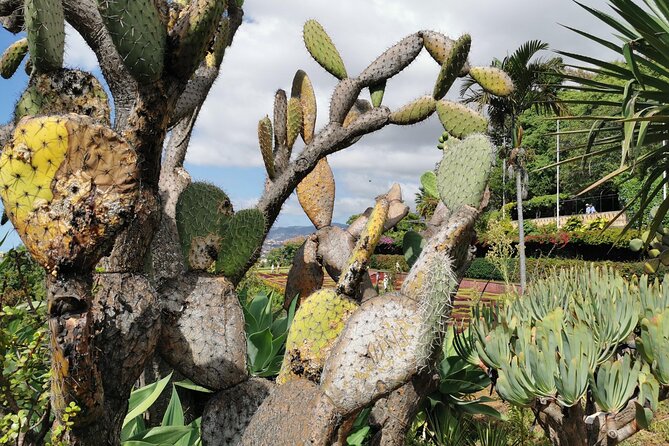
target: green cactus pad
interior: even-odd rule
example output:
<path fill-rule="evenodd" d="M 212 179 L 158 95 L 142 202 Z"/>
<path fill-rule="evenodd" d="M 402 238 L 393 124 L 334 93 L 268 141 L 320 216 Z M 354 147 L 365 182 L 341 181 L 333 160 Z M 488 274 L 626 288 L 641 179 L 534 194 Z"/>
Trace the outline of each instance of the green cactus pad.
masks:
<path fill-rule="evenodd" d="M 245 270 L 245 266 L 253 255 L 261 246 L 265 232 L 265 218 L 261 211 L 254 209 L 247 209 L 235 213 L 233 217 L 225 220 L 219 233 L 222 239 L 215 267 L 215 273 L 221 273 L 232 280 L 240 278 Z"/>
<path fill-rule="evenodd" d="M 292 148 L 297 138 L 301 134 L 303 123 L 303 114 L 300 99 L 292 97 L 288 100 L 287 109 L 287 144 L 288 148 Z"/>
<path fill-rule="evenodd" d="M 439 195 L 437 185 L 437 178 L 436 174 L 432 171 L 428 171 L 423 174 L 420 179 L 421 185 L 427 195 L 434 198 L 439 198 Z"/>
<path fill-rule="evenodd" d="M 389 118 L 391 123 L 398 125 L 411 125 L 422 121 L 426 119 L 434 113 L 436 106 L 436 102 L 434 98 L 426 95 L 415 100 L 395 111 L 391 113 Z"/>
<path fill-rule="evenodd" d="M 296 377 L 303 377 L 318 383 L 324 363 L 339 334 L 344 328 L 345 324 L 349 317 L 359 307 L 356 303 L 346 297 L 338 295 L 334 290 L 326 288 L 316 291 L 301 303 L 289 331 L 286 343 L 286 351 L 280 373 L 277 379 L 277 384 L 282 384 Z"/>
<path fill-rule="evenodd" d="M 0 74 L 3 78 L 8 79 L 13 76 L 23 60 L 28 50 L 28 42 L 26 38 L 23 38 L 10 45 L 5 51 L 0 59 Z"/>
<path fill-rule="evenodd" d="M 441 33 L 433 31 L 425 30 L 422 33 L 424 46 L 433 59 L 440 65 L 442 65 L 450 53 L 455 43 L 455 41 Z"/>
<path fill-rule="evenodd" d="M 438 100 L 443 98 L 451 87 L 465 65 L 468 57 L 471 45 L 471 38 L 467 33 L 456 41 L 447 56 L 443 63 L 433 91 L 433 97 Z"/>
<path fill-rule="evenodd" d="M 444 154 L 438 170 L 437 179 L 439 194 L 443 202 L 451 211 L 455 211 L 463 205 L 467 205 L 475 208 L 479 207 L 481 199 L 486 187 L 494 159 L 494 147 L 485 135 L 473 135 L 444 150 Z"/>
<path fill-rule="evenodd" d="M 386 80 L 396 75 L 409 65 L 418 55 L 423 47 L 423 40 L 419 32 L 406 37 L 388 49 L 373 62 L 359 75 L 358 79 L 366 86 L 376 84 Z"/>
<path fill-rule="evenodd" d="M 182 78 L 189 78 L 204 58 L 212 40 L 216 33 L 219 23 L 225 10 L 226 2 L 221 0 L 197 0 L 190 3 L 181 15 L 174 28 L 170 33 L 170 41 L 171 51 L 168 59 L 170 73 L 171 72 Z"/>
<path fill-rule="evenodd" d="M 514 90 L 514 85 L 512 80 L 506 72 L 498 68 L 492 67 L 471 67 L 469 73 L 470 76 L 486 91 L 494 95 L 501 96 L 509 96 Z"/>
<path fill-rule="evenodd" d="M 24 10 L 25 24 L 29 49 L 34 67 L 39 72 L 46 72 L 62 68 L 65 43 L 65 21 L 62 0 L 26 0 Z"/>
<path fill-rule="evenodd" d="M 17 123 L 23 116 L 48 115 L 71 113 L 89 116 L 99 123 L 110 125 L 110 108 L 107 96 L 101 84 L 92 74 L 77 70 L 61 69 L 47 73 L 35 73 L 31 78 L 28 87 L 22 95 L 15 107 L 14 118 Z"/>
<path fill-rule="evenodd" d="M 163 73 L 166 43 L 166 29 L 161 19 L 160 14 L 153 0 L 98 0 L 100 13 L 115 45 L 125 65 L 135 79 L 142 83 L 150 83 L 160 78 Z"/>
<path fill-rule="evenodd" d="M 384 81 L 369 86 L 371 100 L 373 107 L 380 107 L 385 93 L 386 81 Z"/>
<path fill-rule="evenodd" d="M 194 182 L 189 185 L 179 197 L 176 207 L 176 221 L 183 254 L 190 268 L 197 270 L 207 270 L 218 257 L 219 246 L 221 242 L 220 229 L 225 219 L 232 215 L 232 206 L 226 193 L 215 186 L 204 182 Z"/>
<path fill-rule="evenodd" d="M 457 138 L 463 138 L 474 133 L 482 133 L 486 132 L 488 124 L 487 119 L 475 111 L 461 104 L 445 100 L 437 101 L 437 113 L 444 129 Z"/>
<path fill-rule="evenodd" d="M 261 152 L 267 173 L 270 179 L 275 178 L 275 170 L 274 157 L 272 149 L 273 145 L 273 138 L 272 123 L 268 116 L 267 116 L 258 122 L 258 134 L 259 144 Z"/>
<path fill-rule="evenodd" d="M 348 77 L 344 63 L 338 51 L 330 38 L 322 26 L 316 20 L 309 20 L 304 24 L 303 31 L 303 38 L 307 49 L 316 62 L 317 62 L 327 71 L 340 80 Z"/>

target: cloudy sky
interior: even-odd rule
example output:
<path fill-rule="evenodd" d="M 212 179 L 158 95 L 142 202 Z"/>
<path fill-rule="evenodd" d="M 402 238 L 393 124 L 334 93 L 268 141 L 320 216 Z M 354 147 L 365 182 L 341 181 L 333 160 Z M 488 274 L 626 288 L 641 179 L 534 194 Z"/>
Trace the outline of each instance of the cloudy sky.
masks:
<path fill-rule="evenodd" d="M 339 50 L 351 75 L 358 73 L 388 47 L 407 35 L 421 29 L 434 29 L 455 38 L 466 32 L 472 35 L 471 63 L 486 66 L 493 57 L 502 58 L 527 40 L 540 39 L 559 49 L 606 57 L 606 51 L 559 25 L 564 24 L 610 38 L 610 30 L 570 0 L 423 0 L 411 2 L 404 0 L 339 0 L 335 2 L 320 0 L 245 0 L 245 20 L 225 58 L 220 76 L 204 106 L 187 159 L 189 170 L 195 178 L 210 181 L 224 188 L 230 195 L 237 209 L 252 206 L 260 195 L 264 175 L 256 137 L 257 121 L 266 114 L 271 114 L 274 91 L 278 88 L 289 89 L 296 69 L 304 69 L 313 81 L 318 99 L 320 127 L 326 115 L 330 95 L 336 80 L 310 58 L 302 43 L 301 28 L 306 19 L 315 18 L 326 28 Z M 434 147 L 442 129 L 435 116 L 428 122 L 410 127 L 388 127 L 363 139 L 354 146 L 331 157 L 337 183 L 336 221 L 342 221 L 372 204 L 374 198 L 396 181 L 403 186 L 406 201 L 413 201 L 420 174 L 434 166 L 440 152 Z M 395 108 L 418 96 L 431 92 L 439 68 L 424 51 L 411 66 L 388 83 L 384 104 Z M 97 72 L 95 57 L 75 33 L 68 34 L 66 64 Z M 27 83 L 27 77 L 20 75 L 13 80 L 0 82 L 0 122 L 9 120 L 13 103 Z M 280 226 L 309 224 L 294 196 L 285 206 L 278 222 Z M 0 49 L 14 41 L 14 36 L 0 28 Z M 584 0 L 587 5 L 607 9 L 605 0 Z M 296 144 L 295 152 L 302 148 Z"/>

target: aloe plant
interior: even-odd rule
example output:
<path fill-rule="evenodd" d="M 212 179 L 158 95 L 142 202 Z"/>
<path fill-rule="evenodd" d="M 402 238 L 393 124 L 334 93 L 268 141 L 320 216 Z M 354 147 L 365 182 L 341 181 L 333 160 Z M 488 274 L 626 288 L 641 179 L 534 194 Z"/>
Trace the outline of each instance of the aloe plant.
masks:
<path fill-rule="evenodd" d="M 474 365 L 478 364 L 498 378 L 495 384 L 498 395 L 512 404 L 531 408 L 554 445 L 607 445 L 628 437 L 642 427 L 648 426 L 660 396 L 660 388 L 667 385 L 669 358 L 669 324 L 663 323 L 669 315 L 669 306 L 663 298 L 669 283 L 649 282 L 647 277 L 629 282 L 613 270 L 591 266 L 587 268 L 556 271 L 551 277 L 532 283 L 524 296 L 518 297 L 503 308 L 474 309 L 470 334 L 456 335 L 455 347 L 462 358 Z"/>

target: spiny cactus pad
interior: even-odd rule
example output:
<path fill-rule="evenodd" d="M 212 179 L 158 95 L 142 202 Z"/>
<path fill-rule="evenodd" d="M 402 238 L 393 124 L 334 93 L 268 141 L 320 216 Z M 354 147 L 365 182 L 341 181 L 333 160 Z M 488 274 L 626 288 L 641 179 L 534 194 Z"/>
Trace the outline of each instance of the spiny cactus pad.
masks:
<path fill-rule="evenodd" d="M 291 92 L 291 97 L 299 98 L 302 108 L 302 113 L 303 123 L 301 133 L 304 142 L 308 144 L 312 141 L 314 136 L 317 113 L 317 105 L 314 90 L 311 82 L 305 71 L 298 70 L 294 76 Z"/>
<path fill-rule="evenodd" d="M 383 53 L 362 72 L 358 78 L 362 82 L 367 86 L 379 83 L 393 77 L 409 65 L 418 55 L 423 47 L 423 40 L 419 32 L 406 37 L 402 40 L 394 45 Z"/>
<path fill-rule="evenodd" d="M 166 28 L 161 20 L 160 14 L 153 0 L 98 0 L 100 13 L 115 45 L 126 67 L 137 80 L 143 83 L 149 83 L 159 79 L 163 72 L 166 46 Z"/>
<path fill-rule="evenodd" d="M 229 198 L 225 192 L 213 185 L 202 182 L 194 182 L 189 185 L 179 197 L 176 207 L 176 222 L 184 257 L 193 270 L 207 270 L 218 257 L 219 246 L 221 242 L 220 229 L 225 219 L 232 215 L 233 211 Z"/>
<path fill-rule="evenodd" d="M 417 370 L 421 359 L 417 357 L 419 344 L 418 338 L 421 333 L 421 325 L 418 308 L 414 301 L 403 295 L 394 293 L 384 295 L 366 302 L 349 318 L 344 329 L 339 336 L 324 366 L 320 386 L 342 413 L 349 414 L 405 383 L 410 376 Z"/>
<path fill-rule="evenodd" d="M 391 113 L 390 118 L 391 123 L 399 125 L 411 125 L 422 121 L 426 119 L 434 113 L 436 106 L 436 102 L 434 98 L 426 95 L 415 100 L 395 111 Z"/>
<path fill-rule="evenodd" d="M 459 207 L 466 205 L 476 208 L 480 205 L 481 199 L 486 187 L 494 159 L 494 147 L 488 138 L 484 135 L 473 135 L 445 149 L 439 168 L 437 176 L 439 194 L 445 205 L 452 211 L 456 211 Z"/>
<path fill-rule="evenodd" d="M 455 41 L 440 33 L 428 30 L 424 30 L 422 33 L 424 46 L 435 61 L 440 65 L 442 65 L 450 53 L 455 43 Z"/>
<path fill-rule="evenodd" d="M 26 0 L 24 9 L 25 23 L 30 54 L 35 68 L 40 72 L 46 72 L 62 68 L 65 42 L 65 22 L 62 0 Z"/>
<path fill-rule="evenodd" d="M 235 213 L 231 218 L 224 220 L 220 233 L 222 239 L 214 271 L 232 279 L 238 278 L 245 270 L 244 268 L 256 250 L 260 249 L 264 237 L 265 221 L 264 215 L 258 209 L 247 209 Z"/>
<path fill-rule="evenodd" d="M 287 147 L 292 148 L 298 136 L 301 133 L 303 124 L 303 113 L 300 98 L 292 97 L 288 100 L 287 109 Z"/>
<path fill-rule="evenodd" d="M 269 178 L 272 179 L 275 177 L 275 163 L 273 151 L 273 133 L 271 120 L 267 116 L 260 120 L 258 126 L 258 134 L 259 144 L 265 167 Z"/>
<path fill-rule="evenodd" d="M 470 76 L 486 91 L 494 95 L 501 96 L 507 96 L 511 94 L 515 88 L 512 80 L 506 72 L 498 68 L 492 67 L 471 67 L 469 73 Z"/>
<path fill-rule="evenodd" d="M 437 178 L 436 174 L 432 171 L 428 171 L 423 174 L 420 178 L 421 186 L 427 195 L 434 198 L 438 198 L 439 196 L 437 185 Z"/>
<path fill-rule="evenodd" d="M 13 139 L 4 149 L 0 158 L 0 192 L 7 214 L 30 252 L 50 272 L 62 267 L 85 268 L 94 265 L 103 253 L 106 241 L 130 218 L 138 190 L 138 175 L 137 158 L 133 149 L 111 129 L 97 124 L 86 116 L 70 115 L 22 119 L 17 125 Z"/>
<path fill-rule="evenodd" d="M 340 80 L 348 77 L 344 63 L 338 51 L 330 38 L 322 26 L 316 20 L 309 20 L 304 24 L 303 31 L 303 36 L 306 48 L 314 59 L 317 62 L 327 71 Z"/>
<path fill-rule="evenodd" d="M 181 15 L 170 35 L 171 50 L 169 60 L 169 70 L 181 78 L 188 78 L 198 66 L 203 59 L 216 32 L 220 20 L 225 9 L 226 2 L 219 0 L 196 0 L 189 3 Z"/>
<path fill-rule="evenodd" d="M 382 103 L 385 91 L 386 82 L 385 80 L 375 84 L 369 86 L 371 100 L 373 107 L 379 107 Z"/>
<path fill-rule="evenodd" d="M 484 133 L 487 129 L 488 123 L 485 117 L 465 106 L 461 104 L 445 100 L 437 101 L 437 113 L 442 124 L 445 130 L 453 136 L 457 138 L 462 138 L 474 133 Z"/>
<path fill-rule="evenodd" d="M 50 115 L 72 113 L 89 116 L 100 124 L 110 125 L 110 108 L 107 95 L 97 78 L 91 74 L 83 71 L 66 69 L 62 69 L 44 74 L 36 73 L 31 77 L 29 85 L 17 103 L 15 110 L 15 123 L 25 116 Z"/>
<path fill-rule="evenodd" d="M 438 100 L 443 98 L 451 87 L 465 65 L 468 57 L 471 45 L 471 37 L 466 33 L 455 42 L 443 63 L 437 80 L 434 89 L 433 94 L 434 98 Z"/>
<path fill-rule="evenodd" d="M 280 374 L 277 379 L 277 383 L 282 384 L 296 377 L 303 377 L 318 383 L 325 360 L 349 316 L 357 309 L 358 305 L 350 299 L 339 295 L 332 289 L 322 289 L 309 296 L 299 307 L 289 331 L 286 343 L 286 351 Z"/>
<path fill-rule="evenodd" d="M 3 78 L 8 79 L 15 73 L 23 60 L 28 50 L 28 43 L 27 38 L 23 38 L 10 45 L 5 51 L 0 59 L 0 74 Z"/>
<path fill-rule="evenodd" d="M 333 174 L 326 158 L 322 158 L 317 164 L 313 171 L 303 179 L 297 187 L 297 195 L 301 206 L 317 230 L 331 224 L 334 206 L 335 194 L 335 182 Z"/>
<path fill-rule="evenodd" d="M 284 90 L 280 89 L 275 92 L 273 121 L 274 123 L 274 136 L 275 148 L 287 145 L 287 110 L 288 106 L 286 94 Z"/>

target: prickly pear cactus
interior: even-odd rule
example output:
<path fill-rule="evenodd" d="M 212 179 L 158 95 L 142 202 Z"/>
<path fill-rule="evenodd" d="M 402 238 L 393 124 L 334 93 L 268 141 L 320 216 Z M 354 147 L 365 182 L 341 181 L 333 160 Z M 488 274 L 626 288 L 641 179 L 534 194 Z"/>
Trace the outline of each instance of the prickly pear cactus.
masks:
<path fill-rule="evenodd" d="M 36 118 L 25 118 L 18 123 L 12 140 L 4 149 L 0 158 L 0 192 L 6 212 L 29 251 L 49 271 L 67 268 L 83 268 L 95 264 L 103 253 L 105 244 L 117 230 L 132 217 L 132 211 L 138 190 L 138 177 L 137 158 L 133 149 L 111 129 L 96 123 L 88 117 L 71 114 Z"/>
<path fill-rule="evenodd" d="M 393 112 L 390 116 L 390 122 L 399 125 L 411 125 L 423 121 L 433 114 L 436 108 L 436 102 L 434 98 L 430 96 L 423 96 Z"/>
<path fill-rule="evenodd" d="M 306 48 L 314 59 L 317 62 L 328 72 L 339 79 L 343 79 L 348 77 L 344 63 L 339 53 L 331 39 L 320 23 L 314 20 L 308 20 L 305 24 L 303 30 L 303 36 Z"/>
<path fill-rule="evenodd" d="M 190 267 L 195 270 L 207 270 L 218 258 L 219 247 L 222 241 L 220 230 L 224 220 L 233 214 L 233 209 L 227 194 L 215 186 L 207 183 L 197 182 L 190 184 L 178 198 L 176 210 L 176 220 L 183 254 Z"/>
<path fill-rule="evenodd" d="M 495 67 L 471 67 L 469 71 L 469 75 L 486 91 L 492 94 L 500 96 L 507 96 L 513 93 L 514 89 L 513 81 L 505 71 Z"/>
<path fill-rule="evenodd" d="M 480 202 L 480 198 L 487 185 L 488 178 L 494 161 L 495 150 L 489 139 L 483 135 L 472 135 L 461 141 L 446 148 L 437 174 L 437 187 L 441 198 L 445 205 L 453 211 L 464 205 L 477 206 Z M 464 176 L 462 172 L 468 172 Z"/>
<path fill-rule="evenodd" d="M 26 0 L 24 6 L 25 25 L 27 33 L 28 44 L 32 62 L 36 70 L 40 72 L 46 72 L 62 68 L 65 43 L 65 21 L 63 8 L 61 0 Z"/>
<path fill-rule="evenodd" d="M 317 229 L 328 226 L 331 224 L 334 207 L 335 191 L 335 185 L 334 176 L 326 158 L 322 158 L 318 163 L 314 170 L 297 186 L 297 194 L 300 205 L 316 228 Z"/>
<path fill-rule="evenodd" d="M 260 249 L 265 234 L 265 219 L 262 213 L 256 209 L 247 209 L 238 212 L 223 222 L 220 233 L 221 241 L 219 248 L 218 257 L 214 268 L 215 272 L 231 278 L 238 278 L 244 273 L 244 269 L 256 250 Z"/>
<path fill-rule="evenodd" d="M 110 125 L 110 108 L 107 95 L 99 81 L 91 74 L 83 71 L 66 69 L 61 69 L 43 74 L 35 73 L 31 78 L 28 86 L 17 103 L 14 111 L 16 123 L 25 116 L 71 113 L 88 116 L 101 124 Z"/>
<path fill-rule="evenodd" d="M 0 74 L 3 78 L 8 79 L 15 73 L 28 51 L 28 43 L 27 38 L 23 38 L 10 45 L 5 51 L 0 59 Z"/>
<path fill-rule="evenodd" d="M 456 138 L 463 138 L 474 133 L 485 133 L 488 126 L 487 120 L 480 114 L 461 104 L 445 100 L 437 101 L 437 113 L 444 129 Z"/>
<path fill-rule="evenodd" d="M 471 45 L 471 38 L 467 33 L 455 41 L 442 62 L 442 67 L 435 85 L 433 93 L 434 99 L 439 100 L 443 98 L 451 87 L 461 72 L 467 61 Z"/>
<path fill-rule="evenodd" d="M 296 314 L 290 329 L 286 343 L 286 351 L 280 374 L 277 379 L 277 383 L 282 384 L 296 377 L 301 377 L 317 382 L 318 384 L 325 360 L 329 355 L 331 349 L 339 334 L 343 329 L 346 321 L 359 305 L 347 297 L 336 294 L 335 290 L 326 288 L 315 292 L 302 302 Z"/>
<path fill-rule="evenodd" d="M 132 75 L 141 82 L 147 83 L 155 81 L 160 78 L 163 72 L 166 46 L 166 28 L 161 19 L 160 14 L 153 0 L 98 0 L 100 13 L 115 45 L 125 65 Z"/>

